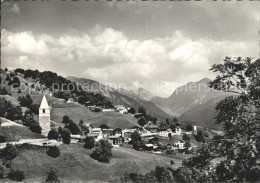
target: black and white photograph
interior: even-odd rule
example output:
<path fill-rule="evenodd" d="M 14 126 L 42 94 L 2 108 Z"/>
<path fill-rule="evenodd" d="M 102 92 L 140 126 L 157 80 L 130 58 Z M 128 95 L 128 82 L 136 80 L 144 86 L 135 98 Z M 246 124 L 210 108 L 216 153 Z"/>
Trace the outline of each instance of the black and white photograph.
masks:
<path fill-rule="evenodd" d="M 260 182 L 260 4 L 258 0 L 192 0 L 188 1 L 176 0 L 1 0 L 0 123 L 0 182 L 52 183 L 197 183 Z"/>

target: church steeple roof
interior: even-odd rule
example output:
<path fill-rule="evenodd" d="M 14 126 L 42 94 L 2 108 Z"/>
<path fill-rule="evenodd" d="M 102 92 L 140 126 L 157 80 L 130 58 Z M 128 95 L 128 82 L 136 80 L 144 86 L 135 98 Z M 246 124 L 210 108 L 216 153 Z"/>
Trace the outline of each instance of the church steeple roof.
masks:
<path fill-rule="evenodd" d="M 49 106 L 47 100 L 45 96 L 45 94 L 42 99 L 41 106 L 40 104 L 40 109 L 46 109 L 47 108 L 48 110 Z"/>

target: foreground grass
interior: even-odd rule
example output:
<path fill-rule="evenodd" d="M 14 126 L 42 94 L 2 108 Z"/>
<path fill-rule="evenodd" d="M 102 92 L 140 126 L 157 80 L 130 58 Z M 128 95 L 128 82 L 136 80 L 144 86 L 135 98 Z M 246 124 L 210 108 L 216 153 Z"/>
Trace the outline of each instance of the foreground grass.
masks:
<path fill-rule="evenodd" d="M 165 166 L 170 166 L 170 161 L 172 158 L 160 156 L 152 154 L 124 148 L 113 148 L 113 157 L 110 163 L 101 163 L 89 157 L 91 150 L 84 149 L 82 144 L 73 144 L 69 145 L 63 145 L 59 146 L 61 152 L 61 156 L 55 159 L 47 156 L 46 153 L 46 148 L 40 147 L 37 149 L 29 149 L 22 151 L 18 158 L 13 160 L 13 168 L 25 171 L 25 182 L 44 182 L 47 176 L 47 173 L 52 165 L 57 168 L 59 176 L 64 182 L 105 182 L 118 180 L 127 172 L 147 173 L 153 169 L 158 165 Z M 180 166 L 182 160 L 173 159 L 175 163 L 174 167 Z"/>

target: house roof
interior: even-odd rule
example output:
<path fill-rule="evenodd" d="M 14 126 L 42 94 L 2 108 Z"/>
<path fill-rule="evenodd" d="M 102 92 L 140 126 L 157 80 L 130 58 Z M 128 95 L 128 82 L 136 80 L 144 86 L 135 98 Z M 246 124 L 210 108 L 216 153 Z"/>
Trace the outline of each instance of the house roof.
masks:
<path fill-rule="evenodd" d="M 182 140 L 178 140 L 173 143 L 178 143 L 179 141 L 183 143 L 184 143 L 186 142 Z"/>
<path fill-rule="evenodd" d="M 170 128 L 164 127 L 157 129 L 160 131 L 166 131 Z"/>
<path fill-rule="evenodd" d="M 110 136 L 107 138 L 112 139 L 116 139 L 120 137 L 123 138 L 120 136 Z"/>
<path fill-rule="evenodd" d="M 46 98 L 45 95 L 44 95 L 41 102 L 40 109 L 49 109 L 49 106 Z"/>
<path fill-rule="evenodd" d="M 153 147 L 155 145 L 151 144 L 145 144 L 145 146 L 149 147 Z"/>
<path fill-rule="evenodd" d="M 101 131 L 101 128 L 94 128 L 93 127 L 92 132 L 97 131 Z"/>
<path fill-rule="evenodd" d="M 113 129 L 102 129 L 102 131 L 113 131 Z"/>
<path fill-rule="evenodd" d="M 158 126 L 154 125 L 151 125 L 147 128 L 154 129 L 158 129 Z"/>

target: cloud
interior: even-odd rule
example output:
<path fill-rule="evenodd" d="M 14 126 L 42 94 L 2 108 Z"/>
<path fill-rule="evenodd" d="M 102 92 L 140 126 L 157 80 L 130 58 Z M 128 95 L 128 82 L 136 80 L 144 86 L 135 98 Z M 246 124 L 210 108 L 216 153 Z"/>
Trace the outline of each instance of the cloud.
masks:
<path fill-rule="evenodd" d="M 2 7 L 4 11 L 6 11 L 10 13 L 20 14 L 20 9 L 17 3 L 12 3 L 2 0 L 1 1 Z"/>
<path fill-rule="evenodd" d="M 212 78 L 213 74 L 209 70 L 210 66 L 214 63 L 220 62 L 224 56 L 252 56 L 258 54 L 253 51 L 258 44 L 257 41 L 253 42 L 225 41 L 218 41 L 210 39 L 200 39 L 194 40 L 180 31 L 174 31 L 170 36 L 144 40 L 131 39 L 123 32 L 109 28 L 103 28 L 99 26 L 82 35 L 72 34 L 62 35 L 56 38 L 48 34 L 36 35 L 31 32 L 21 32 L 15 33 L 4 30 L 1 31 L 2 35 L 2 62 L 5 67 L 20 67 L 44 70 L 50 70 L 67 75 L 71 75 L 89 78 L 105 83 L 124 83 L 128 88 L 135 89 L 134 81 L 140 81 L 141 86 L 160 96 L 167 96 L 171 94 L 175 88 L 184 84 L 190 81 L 197 81 L 207 76 Z"/>

